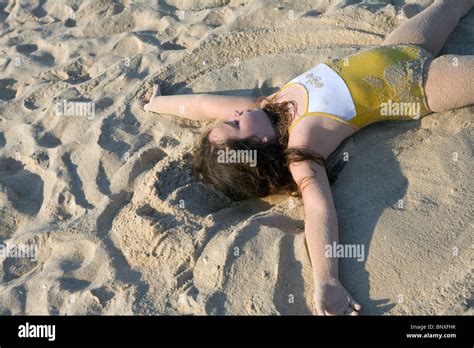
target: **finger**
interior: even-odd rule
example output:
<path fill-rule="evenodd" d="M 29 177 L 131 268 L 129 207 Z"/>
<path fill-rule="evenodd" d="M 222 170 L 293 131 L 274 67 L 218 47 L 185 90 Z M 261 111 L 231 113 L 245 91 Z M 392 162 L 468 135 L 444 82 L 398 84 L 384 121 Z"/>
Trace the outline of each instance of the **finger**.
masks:
<path fill-rule="evenodd" d="M 349 307 L 344 311 L 344 315 L 349 316 L 358 316 L 359 314 L 359 312 L 350 307 Z"/>
<path fill-rule="evenodd" d="M 324 309 L 320 308 L 321 309 L 316 309 L 317 313 L 317 315 L 324 316 L 326 316 L 326 311 Z"/>
<path fill-rule="evenodd" d="M 359 311 L 361 310 L 362 306 L 358 303 L 351 297 L 349 297 L 349 306 L 354 309 L 354 310 Z"/>
<path fill-rule="evenodd" d="M 153 93 L 154 96 L 161 96 L 162 94 L 160 88 L 158 84 L 154 84 L 154 88 Z"/>
<path fill-rule="evenodd" d="M 339 303 L 338 305 L 334 307 L 329 310 L 325 308 L 325 315 L 330 316 L 346 315 L 346 311 L 348 307 L 347 303 L 345 306 L 343 303 Z"/>
<path fill-rule="evenodd" d="M 315 304 L 315 310 L 316 308 L 317 315 L 325 316 L 326 315 L 324 309 L 322 305 L 318 303 Z"/>

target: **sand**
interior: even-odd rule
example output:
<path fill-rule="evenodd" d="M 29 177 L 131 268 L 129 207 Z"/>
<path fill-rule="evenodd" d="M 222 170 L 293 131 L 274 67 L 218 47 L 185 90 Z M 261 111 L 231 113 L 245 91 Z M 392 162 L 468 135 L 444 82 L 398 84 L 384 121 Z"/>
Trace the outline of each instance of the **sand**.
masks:
<path fill-rule="evenodd" d="M 304 243 L 302 202 L 284 195 L 233 203 L 217 191 L 196 181 L 189 171 L 190 149 L 204 129 L 212 124 L 143 112 L 142 104 L 150 95 L 153 82 L 160 82 L 164 94 L 211 93 L 260 96 L 273 92 L 284 83 L 318 63 L 378 45 L 393 28 L 428 5 L 430 1 L 380 1 L 371 4 L 346 1 L 169 0 L 156 2 L 138 1 L 50 1 L 9 2 L 0 6 L 0 242 L 7 246 L 33 245 L 36 257 L 0 256 L 0 314 L 283 314 L 313 315 L 311 267 Z M 333 189 L 339 220 L 341 242 L 365 246 L 364 260 L 342 259 L 339 276 L 348 290 L 363 306 L 363 315 L 434 314 L 473 314 L 472 303 L 473 168 L 472 159 L 473 106 L 410 121 L 376 124 L 357 133 L 343 147 L 349 158 Z M 451 36 L 442 53 L 474 54 L 474 11 L 470 13 Z M 75 116 L 57 107 L 66 100 L 95 107 Z"/>

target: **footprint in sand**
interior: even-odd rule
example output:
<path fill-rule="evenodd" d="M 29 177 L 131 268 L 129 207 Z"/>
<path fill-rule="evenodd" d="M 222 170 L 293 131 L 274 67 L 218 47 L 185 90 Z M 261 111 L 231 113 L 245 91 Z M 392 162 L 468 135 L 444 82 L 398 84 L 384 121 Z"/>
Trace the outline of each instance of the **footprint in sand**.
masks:
<path fill-rule="evenodd" d="M 157 178 L 155 186 L 159 198 L 165 200 L 172 192 L 180 187 L 183 187 L 191 183 L 191 179 L 190 175 L 189 164 L 182 163 L 186 161 L 174 160 L 166 164 L 168 165 L 157 174 Z"/>
<path fill-rule="evenodd" d="M 31 110 L 35 110 L 39 109 L 39 106 L 36 104 L 34 99 L 32 98 L 26 98 L 23 104 L 26 109 Z"/>
<path fill-rule="evenodd" d="M 34 127 L 34 137 L 38 145 L 42 147 L 50 148 L 54 148 L 62 144 L 60 140 L 54 135 L 50 132 L 46 131 L 45 133 L 43 126 L 39 124 Z"/>
<path fill-rule="evenodd" d="M 145 204 L 136 210 L 136 214 L 143 219 L 147 220 L 152 225 L 157 229 L 168 230 L 174 227 L 178 224 L 174 215 L 159 212 L 148 204 Z"/>
<path fill-rule="evenodd" d="M 88 58 L 81 57 L 51 72 L 61 80 L 70 84 L 75 85 L 92 79 L 89 72 L 90 62 Z"/>
<path fill-rule="evenodd" d="M 0 79 L 0 100 L 7 101 L 15 98 L 17 91 L 17 90 L 13 88 L 13 85 L 18 81 L 14 79 Z"/>
<path fill-rule="evenodd" d="M 103 120 L 101 128 L 101 132 L 98 141 L 98 145 L 105 150 L 111 151 L 116 154 L 119 158 L 123 158 L 126 153 L 131 149 L 131 145 L 124 141 L 120 140 L 120 137 L 116 136 L 116 133 L 121 130 L 119 129 L 124 127 L 123 122 L 114 114 Z"/>
<path fill-rule="evenodd" d="M 55 57 L 50 53 L 45 51 L 39 51 L 38 54 L 32 55 L 30 56 L 32 60 L 38 63 L 47 67 L 51 67 L 55 65 L 55 61 L 56 61 Z"/>
<path fill-rule="evenodd" d="M 84 35 L 87 37 L 101 37 L 127 32 L 132 32 L 135 27 L 135 19 L 131 11 L 122 11 L 122 12 L 112 17 L 108 16 L 91 22 L 84 30 Z"/>
<path fill-rule="evenodd" d="M 205 216 L 228 206 L 231 204 L 231 200 L 227 198 L 221 193 L 206 185 L 200 182 L 196 182 L 176 189 L 169 197 L 167 200 L 173 205 L 181 208 L 195 215 L 201 216 Z M 193 199 L 189 199 L 189 197 L 193 197 Z"/>
<path fill-rule="evenodd" d="M 131 55 L 132 53 L 133 55 L 140 54 L 142 51 L 142 42 L 137 38 L 133 36 L 129 36 L 123 39 L 122 39 L 115 44 L 112 50 L 114 54 L 119 55 L 117 56 L 127 57 Z"/>
<path fill-rule="evenodd" d="M 64 81 L 71 84 L 78 84 L 87 81 L 91 79 L 88 69 L 88 65 L 85 59 L 80 58 L 67 65 L 57 72 L 58 76 Z"/>
<path fill-rule="evenodd" d="M 138 176 L 152 168 L 156 163 L 166 157 L 166 153 L 159 148 L 152 148 L 145 151 L 141 153 L 139 158 L 134 164 L 131 172 L 129 176 L 129 184 L 132 184 Z"/>
<path fill-rule="evenodd" d="M 48 106 L 51 105 L 51 102 L 57 94 L 61 92 L 62 88 L 59 84 L 49 83 L 36 87 L 30 94 L 26 96 L 23 103 L 24 107 L 28 110 L 33 110 L 31 111 L 37 110 L 41 108 L 41 111 L 45 111 Z"/>
<path fill-rule="evenodd" d="M 37 265 L 37 261 L 33 261 L 32 259 L 22 257 L 20 258 L 6 258 L 3 263 L 3 277 L 2 281 L 6 283 L 14 279 L 16 279 L 30 272 Z"/>
<path fill-rule="evenodd" d="M 46 306 L 48 314 L 87 314 L 100 313 L 110 300 L 114 298 L 115 294 L 107 285 L 94 283 L 102 274 L 111 272 L 107 254 L 97 243 L 71 236 L 67 238 L 63 236 L 54 241 L 49 241 L 43 249 L 47 249 L 42 256 L 42 271 L 36 275 L 28 284 L 29 288 L 42 292 L 43 301 L 37 301 L 39 305 Z M 42 308 L 37 310 L 43 311 L 46 309 Z"/>
<path fill-rule="evenodd" d="M 64 164 L 65 168 L 68 173 L 68 182 L 70 190 L 75 199 L 75 203 L 85 209 L 92 209 L 95 207 L 88 200 L 85 194 L 83 187 L 83 182 L 78 172 L 78 165 L 75 163 L 73 161 L 70 153 L 65 153 L 61 158 Z"/>
<path fill-rule="evenodd" d="M 33 8 L 31 11 L 31 12 L 35 17 L 40 18 L 44 17 L 48 14 L 43 7 L 43 6 L 45 3 L 45 1 L 40 1 L 40 2 L 37 7 Z"/>
<path fill-rule="evenodd" d="M 120 286 L 109 284 L 105 279 L 113 274 L 114 270 L 108 261 L 110 256 L 95 242 L 61 233 L 54 236 L 39 234 L 20 244 L 36 246 L 37 253 L 35 259 L 23 258 L 6 258 L 0 265 L 0 277 L 4 285 L 3 300 L 7 295 L 8 301 L 2 301 L 1 314 L 78 314 L 78 315 L 103 313 L 116 297 L 127 291 Z M 24 277 L 20 286 L 15 285 L 20 277 Z M 130 312 L 128 308 L 120 308 L 121 312 Z"/>
<path fill-rule="evenodd" d="M 231 9 L 221 9 L 217 10 L 213 10 L 204 18 L 203 23 L 208 25 L 214 28 L 228 24 L 233 21 L 234 17 L 233 12 Z"/>
<path fill-rule="evenodd" d="M 0 189 L 6 193 L 8 200 L 17 211 L 23 214 L 33 216 L 38 213 L 43 203 L 43 190 L 44 182 L 40 176 L 25 169 L 23 163 L 12 158 L 5 157 L 0 159 Z"/>
<path fill-rule="evenodd" d="M 0 276 L 4 284 L 8 287 L 7 282 L 14 281 L 19 278 L 24 276 L 31 277 L 37 270 L 41 268 L 40 254 L 43 249 L 46 238 L 46 235 L 37 234 L 27 239 L 19 238 L 15 240 L 10 240 L 5 246 L 5 250 L 9 250 L 7 256 L 0 264 Z M 26 297 L 28 291 L 28 287 L 25 287 L 23 295 Z M 28 232 L 24 230 L 22 236 L 27 236 Z M 20 282 L 24 285 L 24 281 Z"/>
<path fill-rule="evenodd" d="M 27 55 L 32 53 L 38 50 L 38 46 L 35 44 L 20 44 L 22 45 L 17 45 L 16 48 L 17 52 Z"/>
<path fill-rule="evenodd" d="M 168 136 L 164 136 L 160 139 L 159 143 L 159 147 L 162 148 L 173 147 L 171 148 L 177 147 L 180 143 L 180 141 L 172 137 Z"/>
<path fill-rule="evenodd" d="M 49 168 L 50 164 L 50 158 L 47 152 L 41 151 L 35 151 L 31 156 L 32 159 L 34 160 L 35 164 L 45 169 Z"/>
<path fill-rule="evenodd" d="M 54 55 L 47 50 L 41 49 L 38 50 L 38 46 L 35 44 L 23 44 L 16 47 L 17 51 L 25 57 L 20 60 L 26 63 L 30 61 L 46 67 L 52 67 L 56 64 L 56 59 Z"/>
<path fill-rule="evenodd" d="M 55 66 L 59 66 L 67 62 L 69 55 L 69 51 L 68 46 L 60 42 L 56 43 L 41 39 L 37 39 L 34 43 L 30 42 L 24 42 L 20 37 L 16 37 L 10 40 L 10 45 L 15 47 L 19 59 L 21 56 L 20 63 L 25 61 L 25 66 L 30 65 L 27 63 L 32 63 L 46 68 L 50 68 Z"/>

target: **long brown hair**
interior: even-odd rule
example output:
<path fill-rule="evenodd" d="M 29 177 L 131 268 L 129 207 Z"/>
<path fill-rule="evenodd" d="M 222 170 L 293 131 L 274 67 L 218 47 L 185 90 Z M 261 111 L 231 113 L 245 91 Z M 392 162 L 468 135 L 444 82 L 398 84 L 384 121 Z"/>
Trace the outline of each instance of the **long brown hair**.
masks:
<path fill-rule="evenodd" d="M 206 130 L 200 140 L 193 154 L 192 165 L 192 170 L 199 178 L 211 184 L 234 200 L 239 200 L 267 196 L 271 194 L 285 192 L 293 196 L 301 196 L 303 181 L 296 183 L 293 179 L 289 167 L 290 163 L 305 161 L 314 161 L 326 168 L 326 162 L 322 155 L 309 150 L 300 148 L 288 148 L 288 141 L 289 137 L 288 130 L 293 112 L 297 109 L 296 101 L 287 101 L 279 103 L 265 97 L 260 97 L 256 103 L 256 107 L 261 108 L 269 117 L 276 132 L 277 136 L 265 143 L 261 142 L 258 138 L 236 139 L 229 139 L 223 144 L 214 144 L 210 142 L 209 135 L 212 129 Z M 217 159 L 217 152 L 226 148 L 233 150 L 256 150 L 257 158 L 257 165 L 253 167 L 246 163 L 223 163 Z M 330 181 L 334 182 L 334 177 L 330 176 Z"/>

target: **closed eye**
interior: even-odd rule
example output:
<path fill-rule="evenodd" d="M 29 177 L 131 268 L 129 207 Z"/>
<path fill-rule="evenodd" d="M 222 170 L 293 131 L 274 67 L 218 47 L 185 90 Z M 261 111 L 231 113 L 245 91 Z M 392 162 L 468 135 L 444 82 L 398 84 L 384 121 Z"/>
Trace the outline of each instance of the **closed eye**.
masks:
<path fill-rule="evenodd" d="M 234 128 L 238 129 L 239 127 L 239 122 L 238 120 L 235 120 L 231 121 L 226 121 L 222 123 L 227 124 L 233 127 Z"/>

